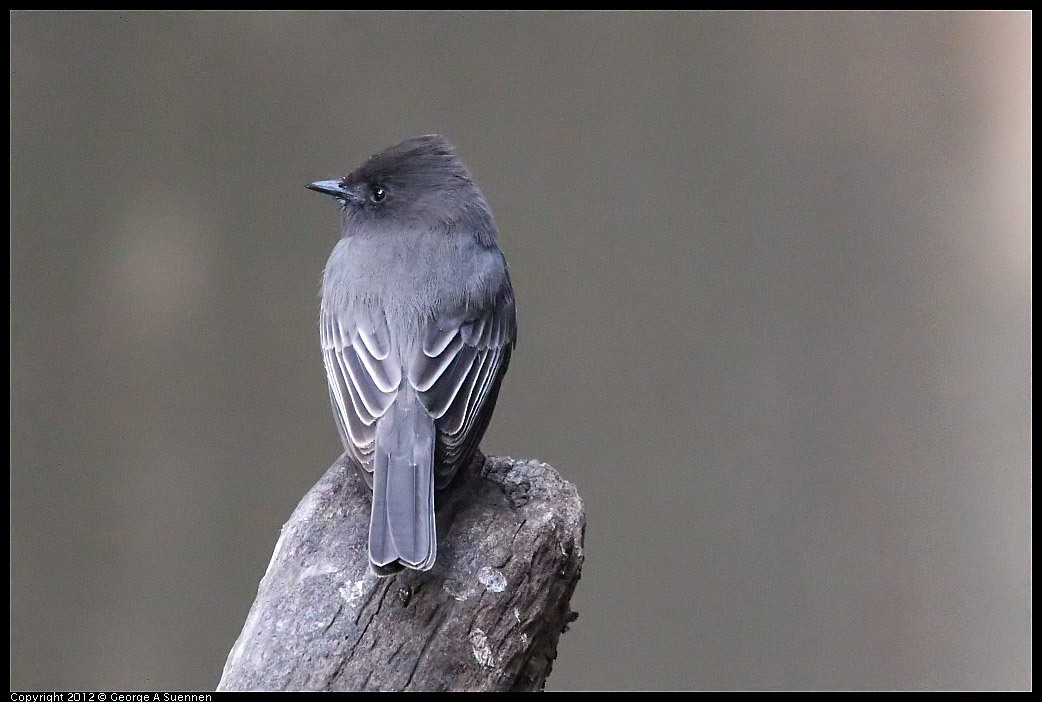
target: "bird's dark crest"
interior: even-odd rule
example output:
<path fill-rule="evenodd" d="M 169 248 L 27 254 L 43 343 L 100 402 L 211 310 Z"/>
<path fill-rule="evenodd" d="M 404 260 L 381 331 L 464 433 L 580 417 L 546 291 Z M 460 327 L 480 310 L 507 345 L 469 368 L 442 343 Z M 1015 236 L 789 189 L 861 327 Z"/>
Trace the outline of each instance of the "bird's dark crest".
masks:
<path fill-rule="evenodd" d="M 424 135 L 405 140 L 369 157 L 364 164 L 347 178 L 352 181 L 375 182 L 387 181 L 391 182 L 404 178 L 414 178 L 422 181 L 440 179 L 457 179 L 471 184 L 471 176 L 465 165 L 459 160 L 452 145 L 441 135 Z"/>

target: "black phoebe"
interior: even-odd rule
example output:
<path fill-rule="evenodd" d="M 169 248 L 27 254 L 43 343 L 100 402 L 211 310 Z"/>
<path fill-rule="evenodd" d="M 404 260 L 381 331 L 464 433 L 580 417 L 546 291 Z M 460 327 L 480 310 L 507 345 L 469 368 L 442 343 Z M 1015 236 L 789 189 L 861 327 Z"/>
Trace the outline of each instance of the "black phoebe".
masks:
<path fill-rule="evenodd" d="M 369 541 L 370 562 L 374 571 L 383 576 L 405 568 L 430 570 L 436 557 L 434 497 L 473 456 L 489 422 L 516 338 L 515 300 L 489 206 L 450 144 L 443 137 L 432 135 L 408 139 L 373 156 L 342 180 L 314 182 L 306 187 L 339 198 L 343 210 L 340 239 L 326 264 L 322 288 L 320 335 L 334 416 L 347 455 L 355 462 L 373 491 Z"/>

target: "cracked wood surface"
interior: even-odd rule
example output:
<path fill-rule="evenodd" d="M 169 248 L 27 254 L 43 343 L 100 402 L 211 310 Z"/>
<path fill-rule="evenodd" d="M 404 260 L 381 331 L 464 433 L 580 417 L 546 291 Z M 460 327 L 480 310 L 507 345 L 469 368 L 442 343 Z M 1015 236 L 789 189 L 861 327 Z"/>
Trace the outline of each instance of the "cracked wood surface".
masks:
<path fill-rule="evenodd" d="M 218 690 L 540 690 L 549 675 L 560 633 L 575 616 L 568 605 L 581 571 L 585 522 L 582 503 L 574 487 L 543 462 L 481 456 L 445 490 L 436 494 L 438 555 L 432 571 L 405 571 L 380 579 L 369 571 L 367 554 L 369 490 L 356 470 L 341 457 L 301 501 L 282 531 L 242 632 L 229 654 Z"/>

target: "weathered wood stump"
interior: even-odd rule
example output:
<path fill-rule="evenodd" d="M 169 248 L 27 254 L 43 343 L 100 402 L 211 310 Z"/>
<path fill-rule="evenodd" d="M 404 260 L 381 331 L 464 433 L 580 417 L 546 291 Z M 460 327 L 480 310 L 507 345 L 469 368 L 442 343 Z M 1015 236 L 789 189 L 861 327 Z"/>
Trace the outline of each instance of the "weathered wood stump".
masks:
<path fill-rule="evenodd" d="M 406 571 L 381 579 L 369 571 L 367 551 L 370 493 L 359 473 L 341 457 L 302 500 L 283 529 L 243 629 L 226 662 L 218 690 L 542 690 L 555 656 L 559 635 L 575 616 L 568 605 L 581 573 L 585 519 L 582 503 L 574 487 L 543 462 L 481 456 L 448 487 L 436 495 L 438 549 L 436 565 L 428 572 Z"/>

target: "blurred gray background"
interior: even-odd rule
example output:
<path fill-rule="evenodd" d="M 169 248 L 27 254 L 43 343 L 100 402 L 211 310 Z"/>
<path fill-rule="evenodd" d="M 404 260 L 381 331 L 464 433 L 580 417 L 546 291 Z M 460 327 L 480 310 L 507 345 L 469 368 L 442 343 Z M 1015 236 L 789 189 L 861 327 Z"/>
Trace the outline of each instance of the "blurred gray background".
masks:
<path fill-rule="evenodd" d="M 573 603 L 581 617 L 563 638 L 548 688 L 1028 688 L 1031 684 L 1031 171 L 1030 14 L 15 13 L 11 15 L 11 683 L 14 688 L 213 688 L 252 601 L 283 521 L 340 452 L 318 349 L 319 274 L 335 241 L 337 207 L 303 184 L 344 174 L 369 154 L 406 136 L 439 131 L 454 141 L 493 206 L 519 301 L 519 343 L 484 447 L 490 452 L 544 459 L 577 485 L 588 509 L 586 566 Z"/>

